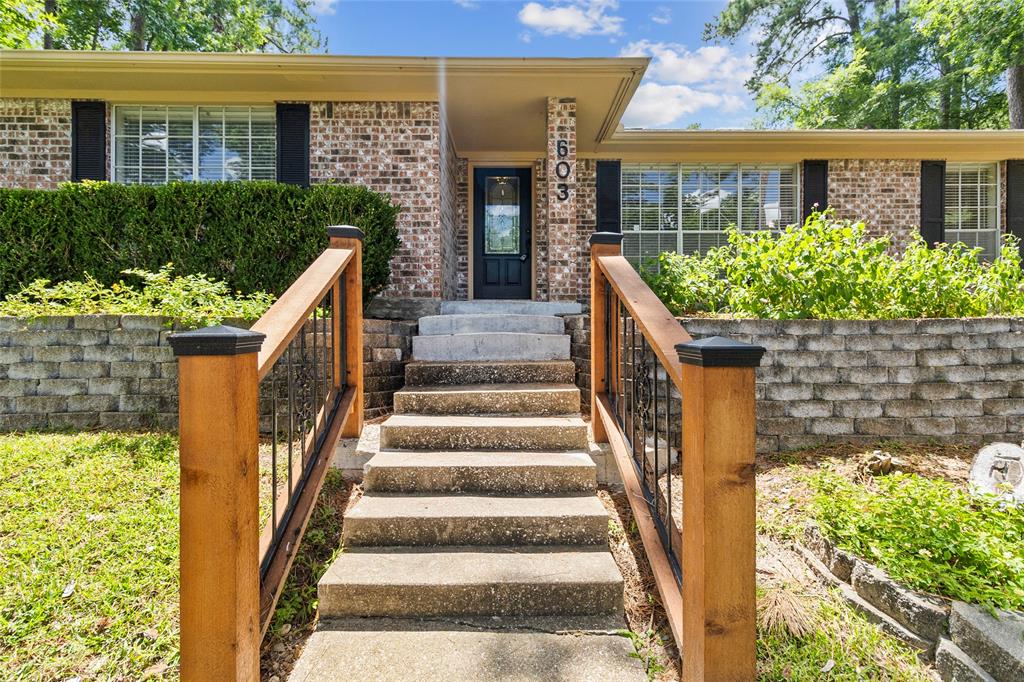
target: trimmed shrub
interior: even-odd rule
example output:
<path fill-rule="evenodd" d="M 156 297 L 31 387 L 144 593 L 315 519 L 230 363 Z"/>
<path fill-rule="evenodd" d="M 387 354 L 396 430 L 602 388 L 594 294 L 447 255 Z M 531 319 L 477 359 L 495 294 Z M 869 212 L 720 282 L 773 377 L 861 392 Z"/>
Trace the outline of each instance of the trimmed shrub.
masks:
<path fill-rule="evenodd" d="M 56 190 L 0 189 L 0 296 L 10 294 L 39 278 L 51 281 L 82 280 L 87 274 L 103 285 L 115 284 L 127 269 L 156 270 L 171 262 L 180 275 L 202 274 L 225 283 L 232 290 L 248 293 L 263 291 L 280 295 L 327 245 L 326 226 L 351 223 L 365 232 L 363 256 L 364 297 L 367 302 L 386 288 L 390 277 L 390 260 L 399 244 L 395 220 L 400 209 L 390 201 L 390 197 L 356 185 L 317 185 L 307 188 L 269 182 L 172 183 L 156 186 L 88 182 L 63 184 Z"/>
<path fill-rule="evenodd" d="M 642 270 L 645 280 L 675 315 L 703 313 L 775 319 L 871 319 L 1016 315 L 1024 313 L 1024 276 L 1017 239 L 1005 236 L 1000 257 L 990 264 L 980 261 L 981 248 L 969 248 L 960 243 L 944 244 L 931 248 L 915 233 L 902 255 L 893 255 L 889 237 L 868 238 L 864 223 L 835 220 L 832 211 L 812 214 L 802 226 L 788 226 L 782 233 L 729 231 L 728 244 L 701 256 L 666 253 Z"/>

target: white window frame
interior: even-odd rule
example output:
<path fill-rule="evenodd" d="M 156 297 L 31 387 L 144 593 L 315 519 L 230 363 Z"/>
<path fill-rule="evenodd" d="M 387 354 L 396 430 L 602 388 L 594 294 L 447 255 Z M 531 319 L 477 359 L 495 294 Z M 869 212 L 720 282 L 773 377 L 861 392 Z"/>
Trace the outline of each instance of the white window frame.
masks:
<path fill-rule="evenodd" d="M 683 218 L 683 181 L 684 169 L 700 168 L 705 169 L 725 169 L 734 170 L 736 174 L 736 182 L 737 212 L 736 227 L 739 231 L 748 232 L 759 231 L 760 228 L 746 229 L 743 224 L 743 188 L 742 175 L 745 170 L 760 169 L 793 169 L 794 210 L 796 211 L 795 222 L 800 223 L 801 199 L 801 176 L 802 168 L 800 163 L 767 162 L 747 163 L 717 163 L 707 162 L 651 163 L 635 162 L 637 163 L 623 163 L 620 171 L 620 232 L 624 235 L 630 234 L 641 235 L 647 234 L 656 237 L 672 231 L 666 230 L 626 230 L 622 209 L 625 184 L 621 177 L 628 168 L 635 167 L 641 172 L 645 169 L 659 169 L 665 171 L 672 169 L 675 174 L 676 190 L 676 253 L 684 253 L 684 237 L 688 234 L 719 234 L 726 230 L 684 230 L 682 226 Z M 789 224 L 782 221 L 773 231 L 781 231 Z M 638 210 L 642 211 L 642 194 Z"/>
<path fill-rule="evenodd" d="M 117 108 L 130 108 L 141 109 L 147 107 L 162 107 L 165 111 L 165 124 L 169 131 L 169 120 L 168 107 L 192 107 L 192 182 L 203 182 L 199 177 L 199 108 L 221 109 L 221 122 L 224 126 L 224 109 L 246 107 L 248 111 L 248 121 L 249 133 L 247 137 L 249 166 L 249 177 L 242 180 L 252 180 L 252 108 L 274 109 L 272 104 L 260 103 L 249 104 L 241 103 L 231 103 L 219 104 L 213 103 L 195 104 L 123 103 L 112 104 L 110 116 L 110 137 L 108 160 L 108 178 L 117 183 L 116 177 L 117 161 L 116 157 L 117 131 Z M 164 184 L 170 182 L 169 175 L 170 166 L 165 164 L 165 173 Z M 141 184 L 142 155 L 140 147 L 139 158 L 140 179 L 135 184 Z M 275 162 L 276 166 L 277 143 L 275 130 L 274 136 Z M 222 152 L 221 166 L 223 170 L 225 160 Z"/>
<path fill-rule="evenodd" d="M 997 162 L 979 162 L 966 161 L 962 162 L 946 162 L 945 176 L 943 180 L 943 228 L 945 241 L 955 243 L 947 237 L 950 231 L 976 233 L 995 233 L 995 252 L 991 254 L 983 253 L 982 257 L 994 259 L 999 256 L 1002 243 L 1002 222 L 1001 218 L 1002 202 L 1001 164 Z M 950 168 L 968 169 L 973 168 L 979 169 L 985 167 L 993 170 L 993 182 L 984 184 L 994 186 L 993 222 L 991 226 L 983 228 L 965 228 L 958 226 L 952 226 L 946 223 L 947 208 L 949 204 L 949 198 L 947 189 Z M 958 175 L 958 181 L 956 186 L 959 190 L 965 186 Z M 960 193 L 958 190 L 957 205 L 959 210 Z M 981 187 L 980 182 L 977 187 Z"/>

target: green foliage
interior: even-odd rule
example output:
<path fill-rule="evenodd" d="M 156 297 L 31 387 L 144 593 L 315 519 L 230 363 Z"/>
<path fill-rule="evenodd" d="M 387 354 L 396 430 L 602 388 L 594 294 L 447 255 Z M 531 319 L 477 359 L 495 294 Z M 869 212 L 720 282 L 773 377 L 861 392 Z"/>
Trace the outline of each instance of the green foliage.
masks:
<path fill-rule="evenodd" d="M 143 680 L 147 671 L 169 668 L 168 677 L 175 677 L 178 654 L 178 539 L 179 472 L 176 437 L 167 434 L 90 434 L 0 435 L 0 557 L 0 678 L 11 680 L 66 680 L 71 678 Z"/>
<path fill-rule="evenodd" d="M 1009 66 L 1024 59 L 1021 37 L 1024 0 L 907 0 L 897 3 L 870 0 L 847 0 L 837 3 L 807 3 L 800 0 L 731 0 L 717 18 L 705 28 L 705 39 L 742 40 L 753 30 L 756 35 L 755 66 L 748 86 L 768 124 L 809 128 L 968 128 L 1007 127 L 1008 103 L 1003 74 Z"/>
<path fill-rule="evenodd" d="M 782 233 L 729 231 L 729 244 L 702 255 L 661 254 L 656 268 L 647 268 L 643 274 L 650 287 L 674 314 L 710 313 L 776 319 L 878 319 L 932 317 L 965 317 L 1024 314 L 1024 278 L 1017 241 L 1006 236 L 1000 257 L 990 264 L 980 261 L 980 251 L 956 242 L 931 248 L 916 234 L 901 255 L 891 255 L 889 237 L 868 238 L 864 224 L 835 220 L 831 211 L 811 215 L 803 226 L 788 226 Z"/>
<path fill-rule="evenodd" d="M 0 30 L 0 45 L 23 49 L 41 47 L 47 39 L 49 46 L 58 49 L 95 50 L 208 51 L 235 52 L 309 52 L 326 47 L 326 41 L 316 29 L 316 21 L 311 12 L 313 0 L 104 0 L 61 0 L 55 4 L 50 22 L 40 17 L 39 0 L 14 0 L 23 10 L 10 13 L 23 18 L 22 23 L 34 21 L 33 30 L 29 31 L 5 22 Z M 7 10 L 0 10 L 0 17 L 6 18 Z"/>
<path fill-rule="evenodd" d="M 46 316 L 92 314 L 121 314 L 158 315 L 172 318 L 189 327 L 198 327 L 216 324 L 226 318 L 257 320 L 270 306 L 274 298 L 260 291 L 250 295 L 233 294 L 225 283 L 211 280 L 203 275 L 172 276 L 172 265 L 168 264 L 155 273 L 142 270 L 128 270 L 124 273 L 142 279 L 142 288 L 120 281 L 108 287 L 86 274 L 84 281 L 64 281 L 51 286 L 49 280 L 36 280 L 20 291 L 0 302 L 0 315 L 28 318 Z"/>
<path fill-rule="evenodd" d="M 116 283 L 127 269 L 155 271 L 171 262 L 181 274 L 203 274 L 226 283 L 231 291 L 282 293 L 327 246 L 326 225 L 351 224 L 364 230 L 363 273 L 364 301 L 369 301 L 387 286 L 390 276 L 390 260 L 399 243 L 396 220 L 399 209 L 388 196 L 354 185 L 317 185 L 307 188 L 269 182 L 172 183 L 156 186 L 85 182 L 64 184 L 55 190 L 0 189 L 0 296 L 13 293 L 35 280 L 63 281 L 83 279 L 87 273 L 103 286 Z"/>
<path fill-rule="evenodd" d="M 877 478 L 877 490 L 858 485 L 825 470 L 811 479 L 815 494 L 812 501 L 812 514 L 823 530 L 837 545 L 882 567 L 896 580 L 913 588 L 972 603 L 1001 608 L 1024 609 L 1024 507 L 1006 504 L 994 496 L 972 496 L 952 483 L 913 475 L 896 474 Z"/>
<path fill-rule="evenodd" d="M 45 3 L 41 0 L 4 0 L 0 5 L 0 49 L 14 49 L 32 46 L 33 42 L 43 31 L 54 27 L 55 18 L 45 12 Z"/>

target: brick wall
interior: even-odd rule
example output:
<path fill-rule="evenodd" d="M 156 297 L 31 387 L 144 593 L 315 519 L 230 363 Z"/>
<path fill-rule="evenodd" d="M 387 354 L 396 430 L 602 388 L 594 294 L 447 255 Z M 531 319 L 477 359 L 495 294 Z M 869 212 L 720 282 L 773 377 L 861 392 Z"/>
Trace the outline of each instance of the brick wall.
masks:
<path fill-rule="evenodd" d="M 839 218 L 866 221 L 871 235 L 893 234 L 896 247 L 904 245 L 911 229 L 920 224 L 920 160 L 830 159 L 828 163 L 828 202 Z"/>
<path fill-rule="evenodd" d="M 43 189 L 54 189 L 57 184 L 71 179 L 71 104 L 69 100 L 38 99 L 0 99 L 0 187 L 13 187 Z"/>
<path fill-rule="evenodd" d="M 464 300 L 467 294 L 468 256 L 467 230 L 465 221 L 465 204 L 461 204 L 462 192 L 467 189 L 465 177 L 466 169 L 465 161 L 457 156 L 453 141 L 446 121 L 442 121 L 440 143 L 440 174 L 441 194 L 440 217 L 442 264 L 442 297 L 447 300 Z"/>
<path fill-rule="evenodd" d="M 545 161 L 547 209 L 546 229 L 547 235 L 547 264 L 546 273 L 539 270 L 538 274 L 545 274 L 548 284 L 548 299 L 554 301 L 576 301 L 579 296 L 579 261 L 581 257 L 577 235 L 578 173 L 576 154 L 576 99 L 550 97 L 547 101 L 547 152 Z M 568 179 L 557 178 L 557 165 L 561 162 L 568 163 L 571 170 Z M 558 184 L 563 182 L 569 184 L 568 199 L 559 199 Z M 558 156 L 557 145 L 560 140 L 566 142 L 568 153 L 563 157 Z"/>
<path fill-rule="evenodd" d="M 439 228 L 442 218 L 441 153 L 441 133 L 439 104 L 431 102 L 311 102 L 310 141 L 310 173 L 312 182 L 338 182 L 362 184 L 374 190 L 389 193 L 402 208 L 398 218 L 399 235 L 402 242 L 392 261 L 391 283 L 384 295 L 395 297 L 440 298 L 442 294 L 442 233 Z"/>
<path fill-rule="evenodd" d="M 731 320 L 695 318 L 682 320 L 683 326 L 695 337 L 719 335 L 764 346 L 768 350 L 757 373 L 757 426 L 759 451 L 774 451 L 809 446 L 825 441 L 873 442 L 883 438 L 906 440 L 946 440 L 973 443 L 995 440 L 1020 441 L 1024 429 L 1024 318 L 845 321 L 791 320 Z"/>

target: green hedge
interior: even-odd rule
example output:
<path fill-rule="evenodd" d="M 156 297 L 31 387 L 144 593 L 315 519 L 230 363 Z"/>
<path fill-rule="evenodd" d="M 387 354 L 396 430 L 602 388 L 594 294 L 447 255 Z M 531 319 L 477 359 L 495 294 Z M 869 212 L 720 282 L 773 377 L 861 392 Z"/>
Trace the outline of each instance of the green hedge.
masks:
<path fill-rule="evenodd" d="M 126 269 L 157 270 L 171 262 L 177 274 L 202 274 L 223 281 L 236 291 L 282 293 L 327 245 L 326 225 L 353 224 L 365 232 L 363 264 L 364 298 L 368 301 L 387 286 L 390 275 L 390 260 L 399 243 L 395 222 L 400 209 L 388 196 L 354 185 L 316 185 L 308 189 L 270 182 L 171 183 L 160 187 L 103 183 L 62 184 L 57 190 L 0 189 L 0 296 L 11 294 L 36 279 L 59 281 L 83 279 L 86 273 L 107 286 L 119 280 Z"/>

